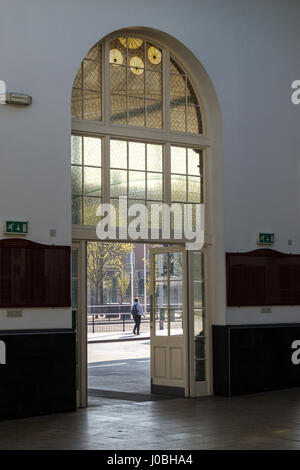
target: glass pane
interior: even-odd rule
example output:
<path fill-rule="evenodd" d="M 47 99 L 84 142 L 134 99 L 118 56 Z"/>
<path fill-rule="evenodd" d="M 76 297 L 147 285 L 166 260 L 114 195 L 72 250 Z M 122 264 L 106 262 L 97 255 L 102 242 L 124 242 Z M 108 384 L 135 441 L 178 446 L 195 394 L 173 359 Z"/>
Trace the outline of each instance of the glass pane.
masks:
<path fill-rule="evenodd" d="M 75 224 L 82 224 L 82 197 L 80 196 L 72 196 L 72 223 Z"/>
<path fill-rule="evenodd" d="M 198 175 L 202 176 L 202 150 L 198 150 L 188 149 L 188 174 L 193 175 L 200 176 Z"/>
<path fill-rule="evenodd" d="M 182 253 L 178 252 L 174 253 L 170 253 L 169 255 L 170 268 L 170 279 L 173 280 L 182 280 Z"/>
<path fill-rule="evenodd" d="M 170 72 L 173 73 L 177 73 L 184 74 L 183 70 L 180 67 L 172 57 L 170 57 Z"/>
<path fill-rule="evenodd" d="M 168 270 L 167 265 L 167 254 L 165 253 L 158 253 L 160 254 L 155 254 L 155 280 L 157 281 L 167 279 Z"/>
<path fill-rule="evenodd" d="M 162 109 L 162 102 L 160 101 L 152 100 L 148 99 L 144 102 L 146 102 L 146 109 L 147 113 L 146 118 L 146 123 L 147 127 L 152 128 L 162 128 L 162 116 L 163 118 Z"/>
<path fill-rule="evenodd" d="M 81 64 L 76 75 L 73 85 L 76 88 L 82 88 L 82 64 Z"/>
<path fill-rule="evenodd" d="M 101 108 L 101 94 L 93 91 L 85 91 L 84 89 L 84 119 L 91 120 L 100 120 L 101 118 L 102 113 Z"/>
<path fill-rule="evenodd" d="M 145 126 L 145 106 L 144 99 L 130 96 L 128 98 L 128 123 L 129 125 L 138 126 Z"/>
<path fill-rule="evenodd" d="M 127 171 L 119 170 L 111 170 L 111 174 L 110 193 L 111 197 L 115 197 L 116 198 L 122 195 L 127 195 Z"/>
<path fill-rule="evenodd" d="M 146 96 L 149 98 L 156 99 L 161 101 L 162 99 L 162 75 L 160 72 L 148 71 L 146 73 Z"/>
<path fill-rule="evenodd" d="M 101 170 L 102 169 L 85 167 L 84 170 L 84 193 L 85 195 L 94 196 L 101 196 Z"/>
<path fill-rule="evenodd" d="M 201 310 L 196 310 L 195 308 L 194 313 L 194 336 L 203 336 L 205 333 L 205 323 L 204 321 L 205 317 L 203 312 L 205 311 Z"/>
<path fill-rule="evenodd" d="M 185 132 L 186 128 L 186 109 L 185 105 L 178 104 L 171 102 L 170 116 L 170 120 L 171 130 L 177 131 L 180 132 Z"/>
<path fill-rule="evenodd" d="M 130 171 L 129 174 L 129 198 L 138 199 L 144 199 L 145 197 L 145 173 L 141 171 Z"/>
<path fill-rule="evenodd" d="M 126 39 L 124 38 L 117 38 L 110 41 L 110 63 L 118 65 L 119 64 L 126 65 Z"/>
<path fill-rule="evenodd" d="M 110 67 L 110 90 L 113 92 L 126 93 L 126 67 L 124 66 L 118 65 L 116 66 L 111 64 Z"/>
<path fill-rule="evenodd" d="M 187 197 L 186 190 L 186 177 L 184 176 L 176 175 L 172 175 L 171 178 L 171 197 L 172 201 L 177 202 L 175 201 L 182 202 L 186 202 Z"/>
<path fill-rule="evenodd" d="M 193 281 L 194 295 L 194 307 L 200 309 L 205 306 L 205 295 L 204 282 L 195 280 Z"/>
<path fill-rule="evenodd" d="M 78 195 L 82 194 L 82 167 L 74 166 L 71 167 L 72 181 L 72 195 Z"/>
<path fill-rule="evenodd" d="M 186 102 L 186 83 L 185 76 L 183 75 L 170 73 L 170 92 L 173 103 L 173 98 L 175 99 L 177 103 L 185 104 Z"/>
<path fill-rule="evenodd" d="M 167 282 L 157 282 L 155 285 L 155 317 L 156 321 L 155 334 L 158 336 L 168 336 L 168 324 L 167 291 Z"/>
<path fill-rule="evenodd" d="M 186 148 L 182 147 L 178 147 L 172 146 L 171 149 L 171 173 L 173 173 L 186 174 L 187 170 L 186 166 L 187 164 L 186 152 Z"/>
<path fill-rule="evenodd" d="M 196 280 L 203 280 L 204 278 L 204 256 L 202 253 L 198 252 L 193 252 L 192 261 L 193 259 L 193 279 Z"/>
<path fill-rule="evenodd" d="M 188 177 L 188 201 L 191 202 L 201 203 L 201 183 L 200 178 L 194 177 Z"/>
<path fill-rule="evenodd" d="M 74 88 L 73 88 L 72 92 L 71 107 L 71 114 L 72 118 L 77 118 L 81 119 L 82 117 L 82 91 L 78 89 Z"/>
<path fill-rule="evenodd" d="M 73 278 L 77 278 L 78 276 L 78 250 L 76 249 L 72 249 L 72 276 Z"/>
<path fill-rule="evenodd" d="M 71 140 L 71 163 L 76 164 L 82 164 L 82 137 L 80 136 L 76 136 L 72 135 Z"/>
<path fill-rule="evenodd" d="M 95 225 L 99 222 L 100 218 L 99 216 L 96 216 L 96 211 L 100 204 L 101 204 L 101 200 L 100 198 L 92 197 L 85 197 L 84 200 L 84 225 Z"/>
<path fill-rule="evenodd" d="M 144 91 L 145 93 L 144 86 L 144 73 L 136 74 L 137 73 L 132 73 L 129 68 L 128 77 L 128 94 L 134 96 L 144 96 Z"/>
<path fill-rule="evenodd" d="M 195 381 L 205 381 L 206 379 L 206 361 L 204 360 L 196 360 L 195 363 Z"/>
<path fill-rule="evenodd" d="M 163 175 L 160 173 L 147 173 L 147 199 L 150 200 L 158 200 L 162 201 L 163 195 Z"/>
<path fill-rule="evenodd" d="M 100 62 L 95 61 L 91 60 L 84 60 L 83 63 L 83 88 L 91 90 L 101 91 L 101 66 Z"/>
<path fill-rule="evenodd" d="M 144 67 L 145 60 L 144 53 L 144 43 L 143 39 L 130 37 L 131 38 L 127 38 L 128 54 L 129 63 L 132 58 L 137 58 L 141 60 L 139 62 L 141 67 Z"/>
<path fill-rule="evenodd" d="M 113 168 L 122 168 L 126 169 L 127 167 L 127 142 L 124 141 L 112 140 L 110 142 L 110 167 Z"/>
<path fill-rule="evenodd" d="M 198 101 L 196 95 L 190 82 L 188 78 L 187 80 L 187 100 L 189 104 L 198 105 Z"/>
<path fill-rule="evenodd" d="M 92 47 L 88 53 L 87 52 L 86 58 L 89 59 L 101 60 L 101 46 L 100 44 L 96 44 L 93 48 Z"/>
<path fill-rule="evenodd" d="M 141 170 L 145 170 L 145 144 L 143 143 L 133 142 L 129 142 L 129 167 L 130 169 Z"/>
<path fill-rule="evenodd" d="M 101 166 L 101 139 L 97 138 L 88 137 L 84 137 L 84 165 Z"/>
<path fill-rule="evenodd" d="M 154 171 L 158 172 L 162 171 L 162 146 L 160 145 L 147 144 L 147 170 L 150 171 Z"/>
<path fill-rule="evenodd" d="M 198 106 L 188 105 L 187 110 L 187 132 L 196 133 L 201 133 L 202 131 L 202 122 L 201 118 L 200 107 Z"/>
<path fill-rule="evenodd" d="M 110 96 L 110 106 L 111 122 L 113 123 L 122 124 L 126 124 L 127 122 L 126 100 L 126 95 L 112 94 Z"/>
<path fill-rule="evenodd" d="M 148 43 L 146 43 L 146 66 L 149 70 L 149 68 L 156 70 L 161 70 L 162 64 L 162 53 L 161 49 L 158 48 L 152 44 Z"/>
<path fill-rule="evenodd" d="M 170 304 L 169 308 L 170 324 L 170 335 L 183 335 L 183 312 L 182 285 L 182 281 L 170 281 Z M 171 270 L 171 254 L 170 256 L 170 272 Z"/>

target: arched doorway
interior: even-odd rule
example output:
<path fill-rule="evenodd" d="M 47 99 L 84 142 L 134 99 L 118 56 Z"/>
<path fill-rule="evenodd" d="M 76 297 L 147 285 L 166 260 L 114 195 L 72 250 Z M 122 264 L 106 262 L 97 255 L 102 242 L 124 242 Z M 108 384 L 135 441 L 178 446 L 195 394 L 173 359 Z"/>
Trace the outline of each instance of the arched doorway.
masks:
<path fill-rule="evenodd" d="M 135 29 L 114 32 L 91 48 L 81 64 L 74 81 L 72 95 L 72 209 L 74 256 L 78 257 L 76 266 L 80 268 L 73 277 L 78 286 L 80 308 L 73 308 L 78 318 L 79 361 L 78 368 L 80 404 L 84 406 L 86 402 L 86 372 L 83 367 L 86 362 L 85 292 L 82 286 L 85 269 L 85 242 L 98 239 L 95 228 L 99 220 L 96 211 L 100 204 L 111 204 L 119 211 L 118 200 L 125 197 L 129 207 L 137 202 L 148 206 L 176 204 L 183 209 L 191 205 L 191 223 L 194 227 L 196 206 L 205 205 L 204 245 L 200 249 L 184 250 L 184 264 L 181 278 L 185 283 L 183 300 L 185 324 L 184 340 L 181 346 L 174 344 L 166 351 L 156 334 L 155 319 L 151 336 L 152 364 L 152 378 L 160 388 L 172 384 L 155 369 L 154 362 L 164 361 L 165 374 L 170 380 L 173 366 L 175 379 L 179 372 L 175 366 L 180 358 L 181 379 L 173 382 L 181 385 L 186 397 L 212 394 L 211 365 L 211 331 L 212 311 L 217 310 L 220 322 L 224 313 L 223 299 L 225 290 L 223 250 L 223 229 L 222 208 L 218 197 L 222 196 L 222 169 L 220 153 L 221 139 L 221 122 L 218 104 L 209 78 L 195 57 L 179 42 L 158 31 Z M 177 238 L 178 218 L 171 217 L 169 239 L 162 238 L 162 217 L 147 225 L 147 234 L 140 235 L 140 241 L 168 244 L 180 243 L 176 253 L 180 252 L 187 241 L 184 237 Z M 129 239 L 126 229 L 131 220 L 129 215 L 117 222 L 117 239 Z M 153 298 L 157 298 L 154 273 L 152 277 Z M 155 273 L 155 257 L 158 253 L 153 253 L 152 271 Z M 169 260 L 166 267 L 169 274 L 167 283 L 171 284 Z M 212 190 L 212 177 L 217 189 Z M 214 294 L 214 281 L 219 282 Z M 211 244 L 214 233 L 216 234 L 212 249 Z"/>

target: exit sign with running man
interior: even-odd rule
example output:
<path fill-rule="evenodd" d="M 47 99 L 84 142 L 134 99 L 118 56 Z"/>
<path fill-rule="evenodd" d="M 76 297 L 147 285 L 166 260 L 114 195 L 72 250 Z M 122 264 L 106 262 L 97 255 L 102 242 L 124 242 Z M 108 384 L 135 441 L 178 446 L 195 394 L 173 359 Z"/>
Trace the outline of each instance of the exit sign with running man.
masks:
<path fill-rule="evenodd" d="M 257 238 L 257 242 L 258 244 L 269 245 L 273 245 L 274 243 L 274 233 L 258 233 Z"/>
<path fill-rule="evenodd" d="M 12 234 L 27 234 L 28 232 L 28 222 L 18 221 L 5 221 L 5 230 L 4 228 L 5 233 Z"/>

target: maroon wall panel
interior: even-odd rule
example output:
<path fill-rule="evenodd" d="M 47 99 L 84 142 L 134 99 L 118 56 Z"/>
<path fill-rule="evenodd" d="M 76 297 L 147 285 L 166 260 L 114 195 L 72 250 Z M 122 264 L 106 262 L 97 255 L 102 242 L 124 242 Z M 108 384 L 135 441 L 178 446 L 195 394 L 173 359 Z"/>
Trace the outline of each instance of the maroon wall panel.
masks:
<path fill-rule="evenodd" d="M 268 249 L 260 249 L 245 253 L 226 253 L 227 285 L 227 306 L 260 306 L 283 305 L 300 305 L 300 255 L 287 254 Z"/>
<path fill-rule="evenodd" d="M 66 246 L 43 245 L 26 240 L 18 239 L 5 239 L 0 241 L 0 308 L 39 307 L 70 307 L 71 303 L 70 286 L 70 247 Z"/>

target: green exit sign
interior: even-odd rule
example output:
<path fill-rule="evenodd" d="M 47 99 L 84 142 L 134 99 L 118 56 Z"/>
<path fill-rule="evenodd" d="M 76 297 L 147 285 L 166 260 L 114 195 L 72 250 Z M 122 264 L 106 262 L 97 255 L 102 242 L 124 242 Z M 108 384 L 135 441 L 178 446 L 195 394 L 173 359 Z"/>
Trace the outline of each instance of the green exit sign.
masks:
<path fill-rule="evenodd" d="M 257 243 L 260 244 L 269 245 L 273 245 L 274 243 L 274 233 L 259 233 L 257 239 Z"/>
<path fill-rule="evenodd" d="M 5 221 L 5 233 L 20 234 L 27 234 L 28 232 L 28 222 L 18 221 Z"/>

